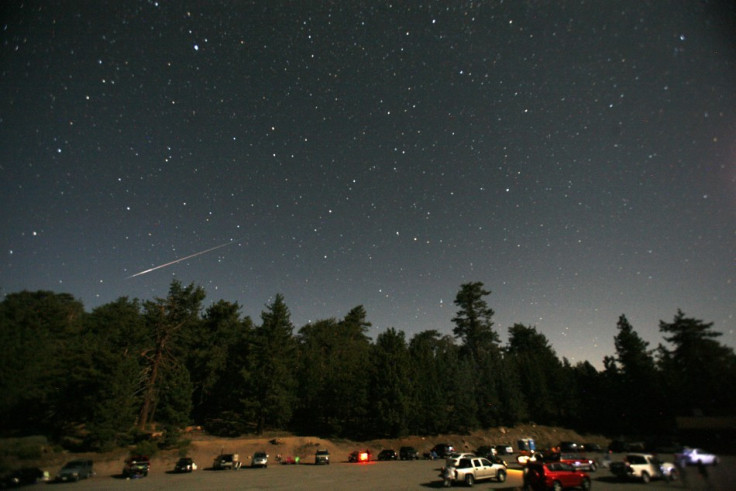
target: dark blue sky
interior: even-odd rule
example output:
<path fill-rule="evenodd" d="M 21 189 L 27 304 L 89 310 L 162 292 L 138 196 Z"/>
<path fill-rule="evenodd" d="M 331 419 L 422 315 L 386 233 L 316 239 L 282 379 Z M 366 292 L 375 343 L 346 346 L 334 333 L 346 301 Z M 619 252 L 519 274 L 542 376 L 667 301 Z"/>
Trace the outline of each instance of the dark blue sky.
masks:
<path fill-rule="evenodd" d="M 611 353 L 620 313 L 654 346 L 661 341 L 658 320 L 672 321 L 677 309 L 714 325 L 725 343 L 736 346 L 736 61 L 734 8 L 726 2 L 395 2 L 130 2 L 30 2 L 2 8 L 0 72 L 0 287 L 3 293 L 42 289 L 72 293 L 89 309 L 123 296 L 147 299 L 165 295 L 173 278 L 205 287 L 209 301 L 237 301 L 254 320 L 276 293 L 283 293 L 297 328 L 312 320 L 344 316 L 353 306 L 364 304 L 375 333 L 392 326 L 410 336 L 428 328 L 451 334 L 455 295 L 463 282 L 483 281 L 501 339 L 514 322 L 538 327 L 561 357 L 598 364 Z M 134 277 L 130 276 L 227 243 L 222 247 Z"/>

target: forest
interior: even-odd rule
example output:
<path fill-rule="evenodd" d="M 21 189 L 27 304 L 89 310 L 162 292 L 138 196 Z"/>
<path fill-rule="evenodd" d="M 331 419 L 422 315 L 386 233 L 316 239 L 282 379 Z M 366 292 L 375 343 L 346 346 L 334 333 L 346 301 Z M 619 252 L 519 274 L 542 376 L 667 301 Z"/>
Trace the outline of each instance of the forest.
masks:
<path fill-rule="evenodd" d="M 143 301 L 124 297 L 89 311 L 70 294 L 44 291 L 8 293 L 0 305 L 0 436 L 44 435 L 69 449 L 102 451 L 133 442 L 154 431 L 162 433 L 161 446 L 177 442 L 183 428 L 197 424 L 213 435 L 231 436 L 277 430 L 328 437 L 360 439 L 466 432 L 481 428 L 532 422 L 612 435 L 670 434 L 676 416 L 736 414 L 736 393 L 723 387 L 736 387 L 736 357 L 732 348 L 719 343 L 712 324 L 690 317 L 678 309 L 671 321 L 659 321 L 662 343 L 651 348 L 622 314 L 617 321 L 614 353 L 605 357 L 601 371 L 587 361 L 574 364 L 559 358 L 546 337 L 533 326 L 516 324 L 508 328 L 508 342 L 502 346 L 487 299 L 490 293 L 480 281 L 463 284 L 455 297 L 452 336 L 428 329 L 407 339 L 404 332 L 389 327 L 372 339 L 368 337 L 368 312 L 359 304 L 340 319 L 328 318 L 297 327 L 292 324 L 288 306 L 280 293 L 263 309 L 257 322 L 242 313 L 239 304 L 221 300 L 206 306 L 204 288 L 173 281 L 166 297 Z"/>

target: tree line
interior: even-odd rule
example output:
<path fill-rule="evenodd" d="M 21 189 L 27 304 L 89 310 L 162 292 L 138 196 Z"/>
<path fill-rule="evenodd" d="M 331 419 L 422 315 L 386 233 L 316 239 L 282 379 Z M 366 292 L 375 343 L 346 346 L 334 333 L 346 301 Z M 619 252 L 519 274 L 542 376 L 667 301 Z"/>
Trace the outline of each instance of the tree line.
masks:
<path fill-rule="evenodd" d="M 81 302 L 65 293 L 23 291 L 6 295 L 0 306 L 0 432 L 5 436 L 43 434 L 67 446 L 80 449 L 103 450 L 131 442 L 155 429 L 163 432 L 163 444 L 174 442 L 186 425 L 200 425 L 213 434 L 231 436 L 277 429 L 299 433 L 355 439 L 468 432 L 474 429 L 531 422 L 610 434 L 649 434 L 671 430 L 675 416 L 697 413 L 716 416 L 735 414 L 736 395 L 727 388 L 736 386 L 736 357 L 732 349 L 720 343 L 711 323 L 688 317 L 679 309 L 671 322 L 659 321 L 664 343 L 652 348 L 637 333 L 623 314 L 616 322 L 615 353 L 604 358 L 602 371 L 585 361 L 573 364 L 557 355 L 545 335 L 532 326 L 516 324 L 508 328 L 508 342 L 502 346 L 487 299 L 490 293 L 480 281 L 462 284 L 456 296 L 452 335 L 428 329 L 407 339 L 404 332 L 389 327 L 372 339 L 366 334 L 371 326 L 364 306 L 355 306 L 342 319 L 326 318 L 295 328 L 283 295 L 276 295 L 261 313 L 258 322 L 242 314 L 239 304 L 221 300 L 204 307 L 205 292 L 201 287 L 173 281 L 166 297 L 143 301 L 124 297 L 86 312 Z"/>

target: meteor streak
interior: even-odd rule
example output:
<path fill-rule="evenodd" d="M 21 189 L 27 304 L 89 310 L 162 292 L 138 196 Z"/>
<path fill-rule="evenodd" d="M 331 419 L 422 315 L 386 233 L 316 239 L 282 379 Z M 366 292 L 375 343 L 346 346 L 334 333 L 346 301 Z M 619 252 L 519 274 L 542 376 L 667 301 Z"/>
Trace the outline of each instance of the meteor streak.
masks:
<path fill-rule="evenodd" d="M 129 279 L 146 274 L 159 269 L 169 266 L 194 257 L 205 254 L 232 244 L 240 240 L 234 241 L 230 241 L 216 246 L 175 260 L 137 273 L 127 277 L 126 279 Z"/>

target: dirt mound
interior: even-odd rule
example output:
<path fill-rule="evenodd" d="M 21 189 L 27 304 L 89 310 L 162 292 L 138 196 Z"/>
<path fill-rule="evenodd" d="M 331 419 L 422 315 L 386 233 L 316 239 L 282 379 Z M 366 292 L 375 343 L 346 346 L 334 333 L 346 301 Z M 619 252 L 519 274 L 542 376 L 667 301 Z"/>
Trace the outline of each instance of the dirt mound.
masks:
<path fill-rule="evenodd" d="M 534 425 L 524 425 L 510 428 L 502 427 L 476 431 L 466 435 L 409 436 L 395 439 L 379 439 L 361 442 L 337 439 L 333 440 L 316 437 L 281 434 L 274 436 L 230 438 L 216 438 L 200 433 L 190 434 L 191 443 L 186 454 L 194 459 L 201 468 L 211 466 L 213 459 L 221 453 L 238 453 L 244 465 L 249 465 L 251 456 L 258 451 L 265 451 L 274 463 L 277 455 L 284 457 L 298 457 L 302 461 L 312 464 L 316 450 L 325 449 L 329 451 L 333 462 L 345 462 L 350 452 L 359 449 L 370 449 L 374 456 L 384 448 L 391 448 L 397 450 L 402 446 L 414 446 L 421 455 L 437 443 L 449 443 L 459 450 L 472 452 L 482 445 L 510 444 L 516 450 L 518 440 L 522 438 L 534 438 L 538 448 L 546 448 L 556 445 L 561 441 L 592 442 L 606 447 L 609 441 L 604 437 L 597 435 L 582 435 L 574 431 L 560 428 Z M 162 465 L 172 468 L 179 455 L 173 453 L 166 456 L 162 454 Z"/>
<path fill-rule="evenodd" d="M 421 453 L 426 452 L 437 443 L 450 443 L 459 451 L 473 452 L 479 447 L 485 445 L 491 445 L 510 444 L 516 450 L 518 440 L 522 438 L 534 438 L 538 448 L 548 448 L 556 445 L 563 441 L 586 442 L 597 443 L 603 446 L 607 446 L 609 440 L 599 435 L 582 435 L 574 431 L 560 428 L 535 425 L 523 425 L 515 427 L 500 427 L 483 430 L 478 430 L 466 435 L 451 434 L 428 437 L 422 437 L 414 436 L 390 440 L 374 440 L 365 444 L 369 449 L 396 448 L 403 446 L 413 446 Z"/>

